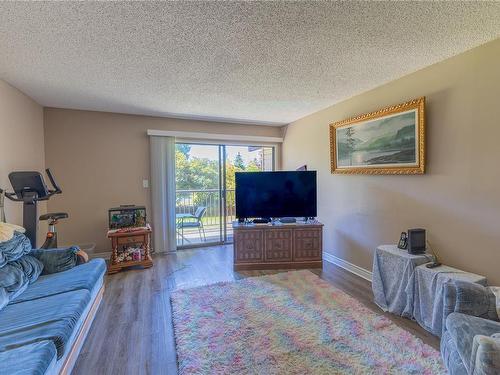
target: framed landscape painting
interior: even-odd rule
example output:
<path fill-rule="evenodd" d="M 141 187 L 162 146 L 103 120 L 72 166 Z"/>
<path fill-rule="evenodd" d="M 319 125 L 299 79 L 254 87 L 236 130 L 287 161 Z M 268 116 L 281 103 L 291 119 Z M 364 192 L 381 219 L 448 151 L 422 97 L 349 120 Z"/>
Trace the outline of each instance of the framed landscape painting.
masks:
<path fill-rule="evenodd" d="M 423 174 L 425 170 L 425 122 L 424 118 L 425 96 L 411 101 L 352 118 L 330 124 L 331 158 L 331 173 L 356 174 Z"/>

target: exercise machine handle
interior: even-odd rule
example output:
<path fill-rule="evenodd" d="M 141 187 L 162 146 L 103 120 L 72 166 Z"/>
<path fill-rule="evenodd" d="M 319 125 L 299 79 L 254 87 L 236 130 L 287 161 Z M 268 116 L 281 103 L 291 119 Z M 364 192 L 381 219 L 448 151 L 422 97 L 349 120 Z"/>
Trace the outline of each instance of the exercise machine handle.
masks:
<path fill-rule="evenodd" d="M 18 198 L 16 194 L 17 193 L 10 193 L 6 191 L 3 191 L 3 193 L 9 200 L 19 202 L 23 202 L 23 199 Z"/>
<path fill-rule="evenodd" d="M 46 173 L 51 183 L 54 188 L 54 190 L 49 190 L 50 195 L 58 194 L 62 193 L 62 191 L 55 181 L 49 168 L 47 168 L 46 171 Z"/>

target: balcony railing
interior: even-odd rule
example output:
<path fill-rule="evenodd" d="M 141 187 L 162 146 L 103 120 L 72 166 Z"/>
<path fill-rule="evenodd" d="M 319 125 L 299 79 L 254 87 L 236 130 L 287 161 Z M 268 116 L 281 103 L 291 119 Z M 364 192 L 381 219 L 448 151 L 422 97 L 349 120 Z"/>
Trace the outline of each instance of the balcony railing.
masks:
<path fill-rule="evenodd" d="M 221 212 L 221 194 L 219 189 L 185 189 L 181 190 L 176 190 L 176 214 L 194 214 L 197 208 L 202 206 L 207 208 L 202 220 L 203 224 L 205 228 L 219 226 L 221 222 L 221 216 L 223 216 L 223 212 Z M 226 192 L 226 222 L 229 224 L 235 220 L 235 189 L 228 189 Z"/>

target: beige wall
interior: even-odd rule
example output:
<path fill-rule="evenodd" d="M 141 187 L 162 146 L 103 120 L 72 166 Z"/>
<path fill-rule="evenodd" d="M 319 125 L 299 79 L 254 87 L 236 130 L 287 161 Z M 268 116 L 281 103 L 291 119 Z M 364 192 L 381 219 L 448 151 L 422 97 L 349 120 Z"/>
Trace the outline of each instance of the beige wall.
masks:
<path fill-rule="evenodd" d="M 12 191 L 8 176 L 11 171 L 20 170 L 33 170 L 43 172 L 45 167 L 44 148 L 43 113 L 43 108 L 33 100 L 5 82 L 0 79 L 0 187 L 8 191 Z M 6 215 L 9 222 L 22 225 L 22 203 L 15 203 L 6 199 Z M 44 232 L 46 225 L 41 224 L 39 240 L 45 236 Z M 43 202 L 40 206 L 40 213 L 45 212 L 45 205 Z"/>
<path fill-rule="evenodd" d="M 241 135 L 281 136 L 283 130 L 278 127 L 256 126 L 161 118 L 110 113 L 46 108 L 44 112 L 45 137 L 46 141 L 46 165 L 50 167 L 63 190 L 62 195 L 52 199 L 49 203 L 49 209 L 53 211 L 67 211 L 71 218 L 60 223 L 61 237 L 64 243 L 96 243 L 96 251 L 108 251 L 110 246 L 105 234 L 107 227 L 107 209 L 122 204 L 146 205 L 151 218 L 150 189 L 144 189 L 142 185 L 143 179 L 149 179 L 149 140 L 146 134 L 146 129 L 187 131 Z"/>
<path fill-rule="evenodd" d="M 500 285 L 500 67 L 500 39 L 335 105 L 288 125 L 283 146 L 283 168 L 294 168 L 303 164 L 318 171 L 319 219 L 325 223 L 324 244 L 325 251 L 364 268 L 371 269 L 373 252 L 378 244 L 395 243 L 401 232 L 413 227 L 422 227 L 428 229 L 428 238 L 433 248 L 439 251 L 443 261 L 447 264 L 485 275 L 492 284 Z M 385 176 L 331 175 L 330 170 L 328 124 L 332 122 L 406 101 L 421 96 L 427 97 L 427 174 L 420 176 Z"/>

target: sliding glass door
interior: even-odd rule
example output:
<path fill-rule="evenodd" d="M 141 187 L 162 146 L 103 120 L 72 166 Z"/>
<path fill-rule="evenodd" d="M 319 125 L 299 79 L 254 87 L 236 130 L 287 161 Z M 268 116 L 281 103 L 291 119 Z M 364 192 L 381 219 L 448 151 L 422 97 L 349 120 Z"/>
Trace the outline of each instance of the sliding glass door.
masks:
<path fill-rule="evenodd" d="M 221 166 L 222 152 L 220 145 L 209 145 L 176 143 L 176 231 L 178 247 L 186 247 L 209 243 L 219 243 L 223 241 L 222 210 L 222 170 Z"/>
<path fill-rule="evenodd" d="M 177 245 L 181 248 L 185 248 L 232 242 L 232 223 L 235 219 L 235 173 L 249 171 L 274 171 L 275 159 L 275 149 L 271 146 L 238 146 L 219 144 L 176 143 L 176 227 Z"/>

